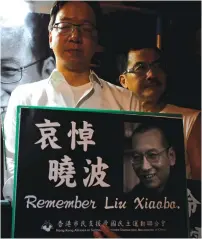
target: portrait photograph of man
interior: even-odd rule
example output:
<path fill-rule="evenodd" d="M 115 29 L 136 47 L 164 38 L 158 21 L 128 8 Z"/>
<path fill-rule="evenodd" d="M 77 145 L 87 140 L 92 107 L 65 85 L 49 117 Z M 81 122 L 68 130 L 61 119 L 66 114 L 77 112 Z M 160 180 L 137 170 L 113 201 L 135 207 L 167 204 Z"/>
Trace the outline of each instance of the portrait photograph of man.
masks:
<path fill-rule="evenodd" d="M 7 110 L 8 103 L 13 90 L 18 86 L 21 85 L 38 81 L 44 79 L 48 78 L 51 73 L 55 67 L 55 61 L 53 56 L 52 51 L 49 46 L 48 37 L 48 25 L 50 17 L 48 14 L 44 14 L 31 12 L 28 12 L 21 23 L 16 24 L 8 19 L 1 18 L 0 22 L 1 42 L 1 111 L 1 117 L 5 117 L 4 116 Z"/>
<path fill-rule="evenodd" d="M 125 122 L 125 130 L 126 146 L 124 154 L 124 192 L 129 192 L 129 194 L 150 196 L 159 195 L 172 195 L 173 187 L 177 180 L 177 172 L 180 166 L 176 167 L 176 165 L 183 165 L 184 160 L 183 156 L 177 156 L 176 150 L 178 150 L 176 143 L 172 140 L 175 136 L 170 129 L 170 125 L 160 121 L 151 120 L 147 122 L 135 123 Z"/>

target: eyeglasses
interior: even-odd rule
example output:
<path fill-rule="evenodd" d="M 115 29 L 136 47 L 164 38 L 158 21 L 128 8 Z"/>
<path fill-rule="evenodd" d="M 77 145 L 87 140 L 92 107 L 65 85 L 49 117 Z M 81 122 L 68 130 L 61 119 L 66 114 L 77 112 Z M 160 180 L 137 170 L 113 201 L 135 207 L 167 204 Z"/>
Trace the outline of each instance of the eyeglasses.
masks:
<path fill-rule="evenodd" d="M 31 63 L 21 67 L 20 66 L 15 68 L 9 66 L 5 66 L 1 65 L 1 83 L 6 84 L 16 83 L 20 81 L 21 81 L 23 73 L 22 75 L 22 73 L 25 69 L 38 63 L 41 61 L 45 60 L 47 58 L 43 58 Z"/>
<path fill-rule="evenodd" d="M 54 24 L 53 28 L 56 28 L 58 32 L 59 33 L 63 35 L 68 35 L 72 33 L 75 28 L 76 28 L 84 35 L 89 37 L 98 35 L 97 34 L 97 30 L 96 27 L 92 24 L 88 23 L 80 24 L 75 24 L 68 22 L 59 22 Z"/>
<path fill-rule="evenodd" d="M 143 62 L 139 62 L 134 65 L 132 69 L 127 70 L 123 72 L 123 74 L 132 73 L 133 73 L 140 76 L 143 75 L 145 75 L 148 71 L 152 69 L 153 71 L 159 73 L 157 72 L 163 71 L 163 68 L 162 63 L 159 58 L 158 60 L 155 61 L 151 63 Z"/>
<path fill-rule="evenodd" d="M 136 153 L 133 155 L 132 156 L 131 162 L 136 166 L 140 166 L 142 164 L 144 156 L 146 158 L 148 162 L 152 164 L 153 163 L 157 163 L 159 161 L 159 157 L 167 150 L 171 147 L 170 146 L 166 148 L 165 148 L 161 151 L 160 152 L 148 151 L 143 154 L 138 154 Z"/>

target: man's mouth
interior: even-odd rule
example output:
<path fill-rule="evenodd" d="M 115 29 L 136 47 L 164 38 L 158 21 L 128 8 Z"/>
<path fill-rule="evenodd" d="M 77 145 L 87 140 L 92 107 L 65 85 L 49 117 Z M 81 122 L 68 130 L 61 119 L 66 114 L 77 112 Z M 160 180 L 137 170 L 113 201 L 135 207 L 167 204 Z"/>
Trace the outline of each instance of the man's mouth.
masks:
<path fill-rule="evenodd" d="M 80 49 L 68 49 L 67 52 L 71 54 L 71 55 L 76 57 L 77 56 L 81 56 L 83 53 L 84 52 Z"/>
<path fill-rule="evenodd" d="M 65 51 L 72 52 L 81 52 L 83 51 L 79 48 L 70 48 Z"/>
<path fill-rule="evenodd" d="M 151 174 L 143 175 L 142 176 L 144 179 L 149 180 L 153 179 L 156 175 L 155 173 Z"/>
<path fill-rule="evenodd" d="M 155 88 L 161 86 L 161 82 L 157 79 L 152 79 L 154 80 L 149 80 L 145 82 L 145 88 Z"/>
<path fill-rule="evenodd" d="M 82 50 L 79 48 L 70 48 L 66 51 L 77 51 L 81 52 Z"/>
<path fill-rule="evenodd" d="M 155 82 L 151 83 L 149 83 L 144 87 L 147 88 L 155 88 L 160 86 L 160 84 Z"/>

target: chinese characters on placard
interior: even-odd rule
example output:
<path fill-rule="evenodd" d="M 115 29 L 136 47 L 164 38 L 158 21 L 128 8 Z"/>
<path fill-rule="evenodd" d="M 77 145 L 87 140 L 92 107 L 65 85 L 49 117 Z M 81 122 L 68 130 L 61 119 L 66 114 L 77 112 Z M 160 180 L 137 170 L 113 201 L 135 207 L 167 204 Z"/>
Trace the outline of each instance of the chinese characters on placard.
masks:
<path fill-rule="evenodd" d="M 162 220 L 157 221 L 157 220 L 152 221 L 138 220 L 58 220 L 58 221 L 54 226 L 49 222 L 51 221 L 45 221 L 41 228 L 46 231 L 50 231 L 52 229 L 57 231 L 58 232 L 65 232 L 70 230 L 74 230 L 76 231 L 80 229 L 82 230 L 84 229 L 88 230 L 92 229 L 93 230 L 100 227 L 103 224 L 109 226 L 113 231 L 113 229 L 118 227 L 121 232 L 121 228 L 125 227 L 124 231 L 125 230 L 138 231 L 145 231 L 143 230 L 151 231 L 158 230 L 165 231 L 166 229 L 166 221 Z"/>
<path fill-rule="evenodd" d="M 201 204 L 192 194 L 190 189 L 187 188 L 188 205 L 188 208 L 189 218 L 194 214 L 196 213 L 197 207 L 197 206 Z M 190 230 L 190 238 L 201 238 L 201 228 L 199 227 L 195 227 Z"/>
<path fill-rule="evenodd" d="M 187 188 L 188 205 L 188 207 L 189 217 L 196 212 L 197 205 L 201 204 L 200 203 L 192 194 L 190 190 L 190 189 Z"/>
<path fill-rule="evenodd" d="M 58 187 L 64 184 L 70 188 L 76 187 L 77 185 L 76 178 L 75 180 L 76 170 L 74 164 L 69 156 L 66 155 L 65 154 L 60 163 L 58 160 L 49 160 L 49 172 L 48 179 L 51 181 L 58 182 L 54 187 Z M 109 168 L 107 164 L 102 162 L 103 160 L 101 157 L 97 156 L 97 164 L 93 164 L 91 159 L 86 159 L 87 167 L 84 167 L 84 171 L 87 175 L 83 180 L 83 185 L 86 187 L 98 186 L 105 187 L 110 187 L 110 185 L 104 181 L 106 174 L 105 170 Z M 75 150 L 77 145 L 82 145 L 84 153 L 88 151 L 88 145 L 95 145 L 96 143 L 92 139 L 94 132 L 92 125 L 86 121 L 83 121 L 83 128 L 76 128 L 76 122 L 72 121 L 71 124 L 71 128 L 67 134 L 67 137 L 71 138 L 71 150 Z M 61 149 L 62 147 L 55 143 L 59 141 L 55 135 L 57 131 L 54 127 L 60 127 L 61 125 L 57 122 L 51 122 L 47 119 L 44 119 L 45 123 L 37 124 L 36 125 L 39 129 L 41 134 L 41 138 L 34 144 L 41 144 L 41 149 L 43 150 L 49 146 L 53 149 Z"/>
<path fill-rule="evenodd" d="M 130 228 L 134 227 L 139 228 L 147 228 L 151 227 L 155 228 L 159 227 L 164 228 L 166 225 L 166 221 L 164 220 L 155 220 L 151 221 L 143 220 L 69 220 L 65 221 L 59 220 L 57 224 L 57 226 L 61 228 L 64 227 L 69 228 L 67 227 L 72 227 L 72 226 L 76 228 L 77 227 L 99 227 L 104 224 L 105 225 L 110 226 L 110 228 L 117 227 L 125 227 L 125 226 Z"/>
<path fill-rule="evenodd" d="M 41 135 L 41 139 L 34 143 L 36 144 L 40 144 L 41 142 L 41 149 L 43 150 L 48 146 L 50 145 L 53 149 L 59 149 L 62 147 L 54 143 L 58 141 L 57 137 L 55 136 L 56 132 L 56 129 L 53 127 L 60 127 L 60 124 L 57 122 L 51 123 L 50 120 L 44 119 L 45 123 L 37 124 L 35 125 L 39 128 Z"/>
<path fill-rule="evenodd" d="M 80 127 L 77 131 L 76 126 L 76 122 L 73 121 L 71 122 L 72 128 L 68 133 L 68 137 L 71 137 L 71 148 L 73 151 L 76 147 L 76 142 L 79 145 L 83 145 L 83 151 L 86 152 L 87 152 L 87 149 L 88 145 L 95 145 L 95 143 L 92 139 L 92 138 L 94 131 L 91 127 L 92 127 L 92 125 L 85 121 L 83 121 L 83 129 L 80 129 Z M 80 140 L 77 141 L 76 139 L 76 135 L 79 135 Z"/>

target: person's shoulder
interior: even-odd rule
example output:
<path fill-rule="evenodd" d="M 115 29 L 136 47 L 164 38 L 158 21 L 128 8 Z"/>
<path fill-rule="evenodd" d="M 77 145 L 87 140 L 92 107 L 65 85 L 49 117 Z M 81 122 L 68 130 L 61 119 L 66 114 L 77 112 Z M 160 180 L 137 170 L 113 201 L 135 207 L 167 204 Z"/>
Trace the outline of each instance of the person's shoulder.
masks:
<path fill-rule="evenodd" d="M 120 86 L 114 84 L 100 78 L 98 78 L 103 90 L 103 95 L 104 93 L 106 98 L 107 96 L 111 97 L 109 98 L 114 97 L 121 107 L 124 110 L 141 111 L 141 105 L 139 99 L 135 96 L 133 92 Z"/>
<path fill-rule="evenodd" d="M 27 96 L 31 94 L 31 95 L 35 93 L 35 92 L 39 93 L 39 91 L 42 91 L 46 86 L 48 82 L 48 79 L 43 79 L 45 80 L 36 81 L 38 82 L 26 83 L 18 86 L 13 90 L 12 95 L 16 95 L 20 96 L 22 94 L 23 96 Z"/>
<path fill-rule="evenodd" d="M 94 71 L 91 70 L 91 76 L 93 77 L 92 79 L 97 81 L 103 89 L 104 90 L 110 90 L 117 93 L 118 94 L 124 94 L 130 96 L 132 95 L 132 92 L 120 86 L 114 84 L 110 82 L 105 80 L 97 75 Z"/>
<path fill-rule="evenodd" d="M 36 89 L 36 88 L 45 86 L 48 82 L 48 79 L 42 79 L 44 80 L 34 81 L 36 82 L 27 83 L 20 85 L 15 88 L 15 91 L 18 91 L 29 90 L 27 91 L 31 90 Z"/>
<path fill-rule="evenodd" d="M 99 79 L 102 83 L 103 87 L 109 88 L 109 89 L 113 90 L 119 94 L 123 95 L 123 94 L 125 95 L 132 96 L 132 91 L 129 91 L 129 90 L 122 87 L 109 82 L 104 80 L 100 78 Z"/>
<path fill-rule="evenodd" d="M 165 113 L 174 113 L 181 114 L 183 117 L 184 132 L 185 132 L 186 139 L 188 139 L 192 130 L 193 126 L 196 125 L 198 126 L 200 122 L 201 116 L 201 111 L 194 109 L 181 107 L 174 105 L 167 105 L 164 110 Z"/>
<path fill-rule="evenodd" d="M 195 109 L 182 107 L 170 104 L 167 104 L 165 108 L 164 107 L 164 112 L 167 113 L 172 113 L 181 114 L 185 117 L 191 117 L 195 116 L 197 117 L 199 115 L 200 111 Z"/>

